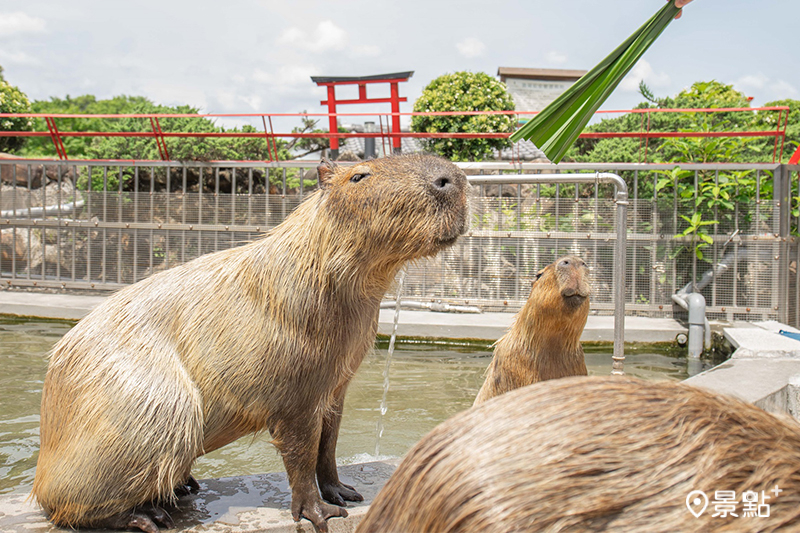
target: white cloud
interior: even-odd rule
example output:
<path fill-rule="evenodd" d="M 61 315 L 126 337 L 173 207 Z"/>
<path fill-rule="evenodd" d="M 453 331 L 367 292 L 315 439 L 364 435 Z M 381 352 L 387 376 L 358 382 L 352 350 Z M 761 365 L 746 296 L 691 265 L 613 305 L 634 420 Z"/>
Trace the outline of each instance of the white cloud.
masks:
<path fill-rule="evenodd" d="M 745 75 L 736 80 L 733 85 L 735 89 L 745 93 L 748 96 L 755 96 L 759 102 L 762 102 L 796 97 L 799 93 L 797 88 L 788 82 L 782 79 L 773 79 L 760 72 L 759 73 Z"/>
<path fill-rule="evenodd" d="M 353 57 L 366 58 L 379 56 L 381 53 L 381 49 L 376 45 L 360 45 L 352 48 L 351 55 Z"/>
<path fill-rule="evenodd" d="M 791 97 L 796 97 L 798 94 L 798 90 L 792 85 L 784 80 L 777 80 L 772 88 L 774 92 L 778 95 L 778 98 L 783 99 Z"/>
<path fill-rule="evenodd" d="M 14 51 L 0 50 L 0 62 L 4 63 L 22 65 L 39 65 L 42 63 L 38 59 L 20 51 Z"/>
<path fill-rule="evenodd" d="M 268 86 L 273 91 L 287 93 L 292 93 L 296 91 L 298 87 L 305 88 L 316 88 L 310 80 L 310 76 L 318 74 L 318 69 L 312 65 L 284 65 L 268 71 L 257 68 L 253 73 L 252 78 L 257 82 Z"/>
<path fill-rule="evenodd" d="M 641 81 L 645 81 L 648 86 L 657 88 L 669 85 L 670 77 L 667 73 L 656 73 L 651 66 L 646 60 L 640 59 L 627 76 L 620 82 L 620 88 L 625 91 L 638 91 L 639 85 Z"/>
<path fill-rule="evenodd" d="M 475 37 L 470 37 L 456 43 L 456 47 L 461 55 L 468 58 L 471 58 L 483 56 L 486 50 L 486 45 Z"/>
<path fill-rule="evenodd" d="M 30 16 L 22 12 L 15 12 L 11 13 L 0 13 L 0 37 L 4 37 L 29 33 L 44 33 L 46 30 L 46 24 L 44 20 L 40 18 Z"/>
<path fill-rule="evenodd" d="M 740 90 L 750 90 L 754 89 L 759 90 L 764 88 L 769 82 L 769 78 L 761 73 L 753 75 L 746 75 L 738 79 L 734 82 L 734 86 Z"/>
<path fill-rule="evenodd" d="M 165 105 L 189 105 L 202 111 L 208 109 L 207 105 L 208 103 L 205 92 L 200 89 L 187 86 L 173 81 L 165 82 L 156 79 L 152 79 L 140 85 L 124 92 L 136 94 L 139 93 L 144 94 L 158 104 Z"/>
<path fill-rule="evenodd" d="M 310 35 L 300 28 L 294 27 L 290 27 L 285 30 L 279 35 L 277 40 L 278 44 L 291 46 L 313 52 L 322 52 L 330 50 L 338 51 L 344 49 L 348 41 L 348 36 L 346 31 L 339 27 L 333 22 L 329 20 L 325 20 L 318 24 L 315 31 Z"/>
<path fill-rule="evenodd" d="M 239 99 L 256 111 L 262 111 L 262 98 L 257 95 L 250 95 L 248 96 L 239 96 Z"/>
<path fill-rule="evenodd" d="M 547 53 L 545 58 L 547 62 L 551 64 L 560 65 L 566 63 L 568 57 L 564 54 L 562 54 L 556 51 L 551 50 Z"/>

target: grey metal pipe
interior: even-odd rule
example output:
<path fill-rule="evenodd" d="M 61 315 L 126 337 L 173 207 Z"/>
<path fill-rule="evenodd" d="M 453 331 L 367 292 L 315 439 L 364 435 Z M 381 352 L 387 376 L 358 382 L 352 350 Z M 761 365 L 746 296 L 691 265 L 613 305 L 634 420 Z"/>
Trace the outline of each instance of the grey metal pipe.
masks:
<path fill-rule="evenodd" d="M 69 214 L 80 209 L 84 206 L 85 201 L 82 199 L 75 202 L 38 207 L 23 208 L 0 211 L 0 218 L 15 218 L 19 217 L 28 218 L 48 216 L 55 216 L 59 214 L 64 215 Z"/>
<path fill-rule="evenodd" d="M 458 305 L 449 304 L 442 302 L 423 302 L 408 300 L 402 300 L 399 306 L 414 309 L 426 309 L 437 312 L 449 312 L 468 313 L 479 314 L 483 312 L 482 309 L 476 306 Z M 385 309 L 395 308 L 396 302 L 392 300 L 381 301 L 380 308 Z"/>
<path fill-rule="evenodd" d="M 624 375 L 624 331 L 625 309 L 625 277 L 626 255 L 628 190 L 627 185 L 621 177 L 615 174 L 606 172 L 597 172 L 593 174 L 584 173 L 542 174 L 528 175 L 530 174 L 491 176 L 484 175 L 468 176 L 469 184 L 478 185 L 517 184 L 584 183 L 611 183 L 615 185 L 616 222 L 617 232 L 614 255 L 614 339 L 612 374 L 619 375 Z"/>
<path fill-rule="evenodd" d="M 705 298 L 699 293 L 692 293 L 686 296 L 686 302 L 689 314 L 689 329 L 688 352 L 689 357 L 697 359 L 702 355 L 704 344 L 704 330 L 711 328 L 706 328 L 707 322 L 705 315 L 705 309 L 706 305 Z"/>
<path fill-rule="evenodd" d="M 705 300 L 700 293 L 691 293 L 687 294 L 682 291 L 672 295 L 672 301 L 684 309 L 690 312 L 691 319 L 688 334 L 689 353 L 690 357 L 694 357 L 699 358 L 703 350 L 703 346 L 707 350 L 711 349 L 712 343 L 712 339 L 710 323 L 705 315 Z M 696 297 L 696 296 L 702 297 L 702 305 Z M 702 313 L 702 321 L 698 318 L 698 313 Z M 697 327 L 699 324 L 702 328 Z"/>

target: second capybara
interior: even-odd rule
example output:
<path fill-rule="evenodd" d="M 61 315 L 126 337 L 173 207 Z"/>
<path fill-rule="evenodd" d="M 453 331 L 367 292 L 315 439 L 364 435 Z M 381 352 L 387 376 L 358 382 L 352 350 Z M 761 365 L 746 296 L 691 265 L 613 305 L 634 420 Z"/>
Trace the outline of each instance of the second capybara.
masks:
<path fill-rule="evenodd" d="M 739 400 L 676 382 L 652 382 L 610 375 L 606 377 L 576 377 L 547 381 L 512 391 L 456 415 L 435 428 L 410 451 L 373 502 L 356 533 L 399 532 L 469 532 L 496 533 L 513 531 L 650 533 L 779 532 L 800 531 L 800 426 L 793 419 L 778 417 Z"/>
<path fill-rule="evenodd" d="M 591 285 L 588 267 L 582 259 L 574 256 L 563 256 L 536 274 L 528 299 L 514 319 L 510 330 L 496 342 L 492 361 L 487 369 L 484 382 L 475 400 L 474 406 L 508 391 L 545 380 L 587 374 L 583 350 L 580 340 L 589 312 Z"/>
<path fill-rule="evenodd" d="M 146 279 L 115 294 L 82 320 L 55 345 L 44 383 L 41 416 L 41 445 L 32 493 L 55 524 L 72 527 L 133 527 L 152 533 L 171 522 L 159 506 L 194 481 L 189 472 L 196 458 L 248 434 L 268 430 L 283 459 L 292 491 L 291 512 L 297 521 L 302 515 L 326 532 L 326 518 L 345 515 L 344 500 L 362 500 L 354 488 L 339 482 L 334 454 L 347 386 L 375 339 L 380 301 L 404 262 L 435 254 L 455 242 L 467 226 L 467 183 L 463 172 L 447 160 L 433 156 L 407 155 L 369 161 L 345 168 L 327 163 L 319 166 L 320 186 L 281 224 L 251 244 L 210 254 Z"/>

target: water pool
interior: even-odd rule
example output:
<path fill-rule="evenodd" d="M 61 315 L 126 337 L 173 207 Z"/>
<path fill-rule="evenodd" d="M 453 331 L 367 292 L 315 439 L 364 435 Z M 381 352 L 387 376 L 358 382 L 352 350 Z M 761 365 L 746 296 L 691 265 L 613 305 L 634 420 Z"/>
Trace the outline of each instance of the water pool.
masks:
<path fill-rule="evenodd" d="M 470 407 L 481 384 L 491 353 L 488 345 L 434 345 L 398 341 L 392 363 L 386 413 L 383 418 L 384 432 L 380 444 L 380 456 L 400 457 L 423 435 L 453 414 Z M 38 450 L 39 412 L 42 385 L 47 366 L 46 354 L 55 342 L 73 326 L 71 322 L 13 319 L 0 316 L 0 460 L 0 493 L 29 490 L 32 484 Z M 379 341 L 374 352 L 365 360 L 348 390 L 337 452 L 338 461 L 343 464 L 375 459 L 376 429 L 380 413 L 387 342 Z M 245 438 L 200 458 L 195 464 L 193 473 L 198 479 L 249 474 L 284 470 L 279 456 L 266 435 Z M 652 346 L 626 346 L 626 373 L 648 379 L 684 379 L 689 376 L 686 359 Z M 592 375 L 609 375 L 611 368 L 611 346 L 589 346 L 585 347 L 587 367 Z"/>

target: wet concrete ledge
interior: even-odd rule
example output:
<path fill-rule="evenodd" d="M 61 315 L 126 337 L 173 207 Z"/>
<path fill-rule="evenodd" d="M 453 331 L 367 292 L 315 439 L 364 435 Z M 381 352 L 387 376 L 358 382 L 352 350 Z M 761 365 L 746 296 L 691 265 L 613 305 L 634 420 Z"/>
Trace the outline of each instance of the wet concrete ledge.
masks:
<path fill-rule="evenodd" d="M 491 312 L 478 314 L 447 313 L 426 311 L 402 310 L 397 333 L 402 337 L 414 337 L 436 339 L 454 339 L 495 341 L 507 331 L 511 324 L 514 313 Z M 4 290 L 0 290 L 0 314 L 14 316 L 77 320 L 83 317 L 104 300 L 106 296 L 86 295 L 56 294 Z M 673 342 L 679 333 L 686 333 L 687 329 L 676 320 L 664 318 L 626 317 L 625 342 L 656 343 Z M 585 342 L 613 342 L 614 319 L 610 316 L 589 316 L 581 340 Z M 390 336 L 392 329 L 394 310 L 386 309 L 380 311 L 379 324 L 379 333 Z"/>
<path fill-rule="evenodd" d="M 779 329 L 799 333 L 798 329 L 773 321 L 766 321 L 743 324 L 724 329 L 724 335 L 736 350 L 728 361 L 686 380 L 687 384 L 710 389 L 720 393 L 731 395 L 758 406 L 770 412 L 789 415 L 800 421 L 800 342 L 779 334 Z"/>
<path fill-rule="evenodd" d="M 291 494 L 285 473 L 271 473 L 200 481 L 200 491 L 196 494 L 181 499 L 178 508 L 169 512 L 176 523 L 176 529 L 167 531 L 178 531 L 185 533 L 283 533 L 315 532 L 315 527 L 307 520 L 293 521 L 290 510 Z M 371 502 L 397 466 L 397 461 L 379 461 L 338 467 L 341 481 L 355 487 L 366 500 L 357 504 L 348 504 L 348 518 L 332 518 L 328 520 L 330 533 L 352 533 L 365 514 Z M 47 520 L 43 512 L 27 500 L 27 494 L 14 493 L 0 496 L 0 531 L 10 533 L 53 533 L 73 530 L 55 527 Z"/>

